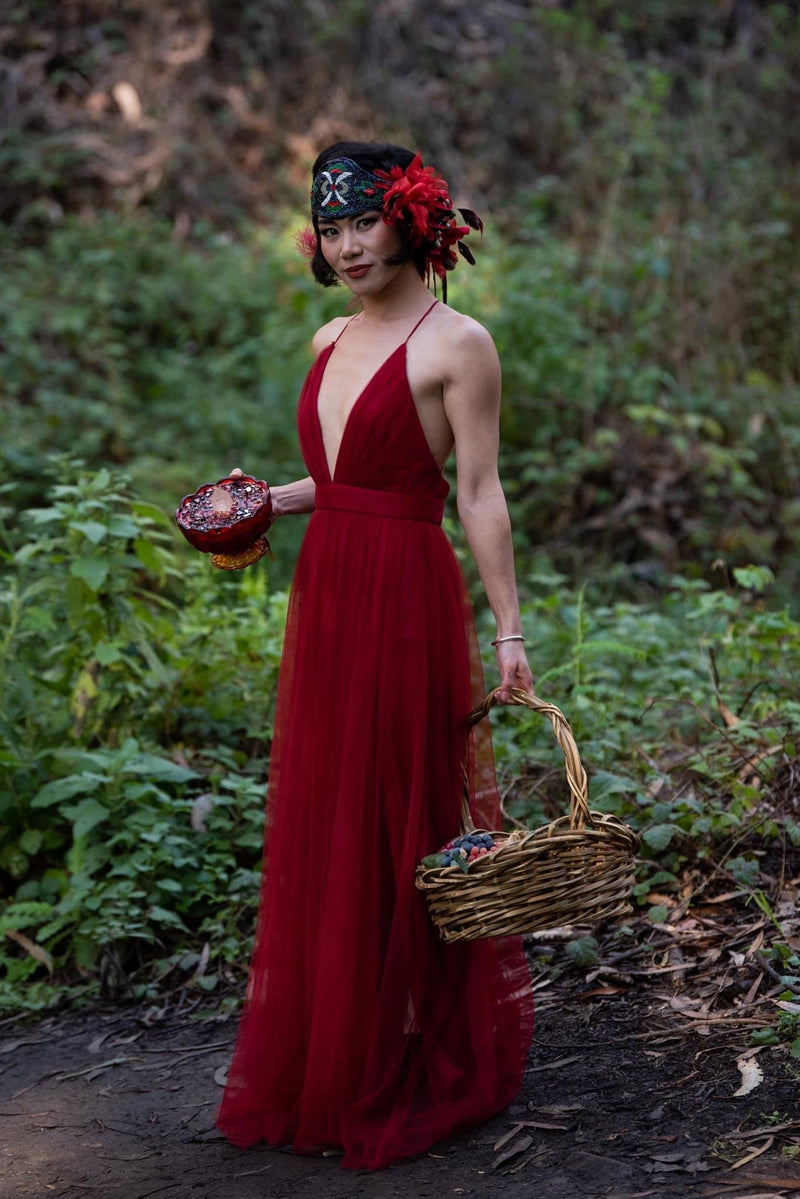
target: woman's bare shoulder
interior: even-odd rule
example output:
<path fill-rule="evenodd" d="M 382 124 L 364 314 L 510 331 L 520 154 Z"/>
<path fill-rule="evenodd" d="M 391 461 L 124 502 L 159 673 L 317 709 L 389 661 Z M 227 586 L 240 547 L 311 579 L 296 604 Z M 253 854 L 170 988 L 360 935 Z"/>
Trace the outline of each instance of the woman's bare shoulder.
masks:
<path fill-rule="evenodd" d="M 456 363 L 482 363 L 487 365 L 494 364 L 497 360 L 497 351 L 491 334 L 480 322 L 441 303 L 431 315 L 436 320 L 430 322 L 428 333 L 436 342 L 439 354 L 444 362 L 452 360 Z"/>
<path fill-rule="evenodd" d="M 317 330 L 312 339 L 312 351 L 315 358 L 320 354 L 322 350 L 332 343 L 341 332 L 347 323 L 349 318 L 345 317 L 335 317 Z"/>
<path fill-rule="evenodd" d="M 479 321 L 440 302 L 431 313 L 431 320 L 424 323 L 422 328 L 428 325 L 437 338 L 443 338 L 449 343 L 462 347 L 472 346 L 481 347 L 493 346 L 494 342 L 489 332 Z"/>

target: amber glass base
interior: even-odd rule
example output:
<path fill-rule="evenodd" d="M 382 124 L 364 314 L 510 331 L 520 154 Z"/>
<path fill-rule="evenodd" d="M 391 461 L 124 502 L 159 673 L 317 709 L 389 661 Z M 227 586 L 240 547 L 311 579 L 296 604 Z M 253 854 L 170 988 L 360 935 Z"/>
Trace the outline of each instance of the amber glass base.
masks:
<path fill-rule="evenodd" d="M 213 554 L 211 558 L 212 563 L 215 567 L 226 570 L 235 570 L 242 569 L 256 562 L 266 553 L 271 553 L 269 543 L 266 537 L 262 536 L 246 549 L 234 554 L 221 553 Z"/>

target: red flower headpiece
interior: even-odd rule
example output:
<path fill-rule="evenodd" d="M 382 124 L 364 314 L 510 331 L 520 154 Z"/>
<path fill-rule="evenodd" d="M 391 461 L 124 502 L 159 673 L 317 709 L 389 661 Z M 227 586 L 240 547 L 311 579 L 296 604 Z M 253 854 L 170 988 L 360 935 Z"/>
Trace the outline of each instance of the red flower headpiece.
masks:
<path fill-rule="evenodd" d="M 416 248 L 426 245 L 430 247 L 427 252 L 428 268 L 444 281 L 446 272 L 457 266 L 458 257 L 453 247 L 472 265 L 475 261 L 471 252 L 461 239 L 473 229 L 483 232 L 482 221 L 470 209 L 459 209 L 460 213 L 466 224 L 459 227 L 446 181 L 431 167 L 425 167 L 418 153 L 405 169 L 396 164 L 388 171 L 376 170 L 375 175 L 384 187 L 383 218 L 388 224 L 394 224 L 405 218 L 412 246 Z"/>

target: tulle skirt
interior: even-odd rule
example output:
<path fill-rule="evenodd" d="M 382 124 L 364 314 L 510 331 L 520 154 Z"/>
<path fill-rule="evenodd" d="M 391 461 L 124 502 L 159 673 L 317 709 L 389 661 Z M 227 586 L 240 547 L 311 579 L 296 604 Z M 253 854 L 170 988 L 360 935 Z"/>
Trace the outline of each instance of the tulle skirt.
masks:
<path fill-rule="evenodd" d="M 420 520 L 390 519 L 352 512 L 317 511 L 311 519 L 299 558 L 289 608 L 270 767 L 264 864 L 256 939 L 241 1025 L 217 1125 L 234 1144 L 245 1147 L 263 1139 L 304 1153 L 338 1145 L 344 1167 L 380 1168 L 506 1107 L 519 1088 L 532 1030 L 530 980 L 520 941 L 509 938 L 446 947 L 435 932 L 413 880 L 417 862 L 459 831 L 466 741 L 465 717 L 484 691 L 471 611 L 458 563 L 440 526 Z M 469 774 L 474 818 L 482 827 L 498 827 L 498 803 L 488 740 L 484 734 L 469 748 Z"/>

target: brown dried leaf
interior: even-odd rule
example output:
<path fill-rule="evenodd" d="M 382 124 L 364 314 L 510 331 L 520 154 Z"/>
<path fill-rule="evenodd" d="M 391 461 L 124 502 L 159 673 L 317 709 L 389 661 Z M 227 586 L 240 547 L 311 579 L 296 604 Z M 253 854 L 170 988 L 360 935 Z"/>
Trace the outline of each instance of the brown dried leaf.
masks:
<path fill-rule="evenodd" d="M 510 1130 L 499 1139 L 493 1146 L 493 1152 L 497 1152 L 501 1149 L 518 1134 L 522 1126 L 521 1122 L 517 1122 L 512 1126 Z"/>
<path fill-rule="evenodd" d="M 760 1146 L 750 1152 L 731 1166 L 731 1169 L 737 1169 L 753 1160 L 761 1155 L 771 1148 L 775 1140 L 774 1136 L 769 1135 Z"/>
<path fill-rule="evenodd" d="M 6 930 L 6 936 L 18 944 L 33 958 L 45 966 L 51 975 L 53 972 L 53 964 L 51 956 L 40 946 L 23 934 L 16 930 Z"/>
<path fill-rule="evenodd" d="M 533 1143 L 533 1137 L 527 1134 L 520 1137 L 503 1154 L 502 1152 L 492 1165 L 492 1170 L 496 1170 L 506 1163 L 512 1160 L 529 1149 Z"/>

